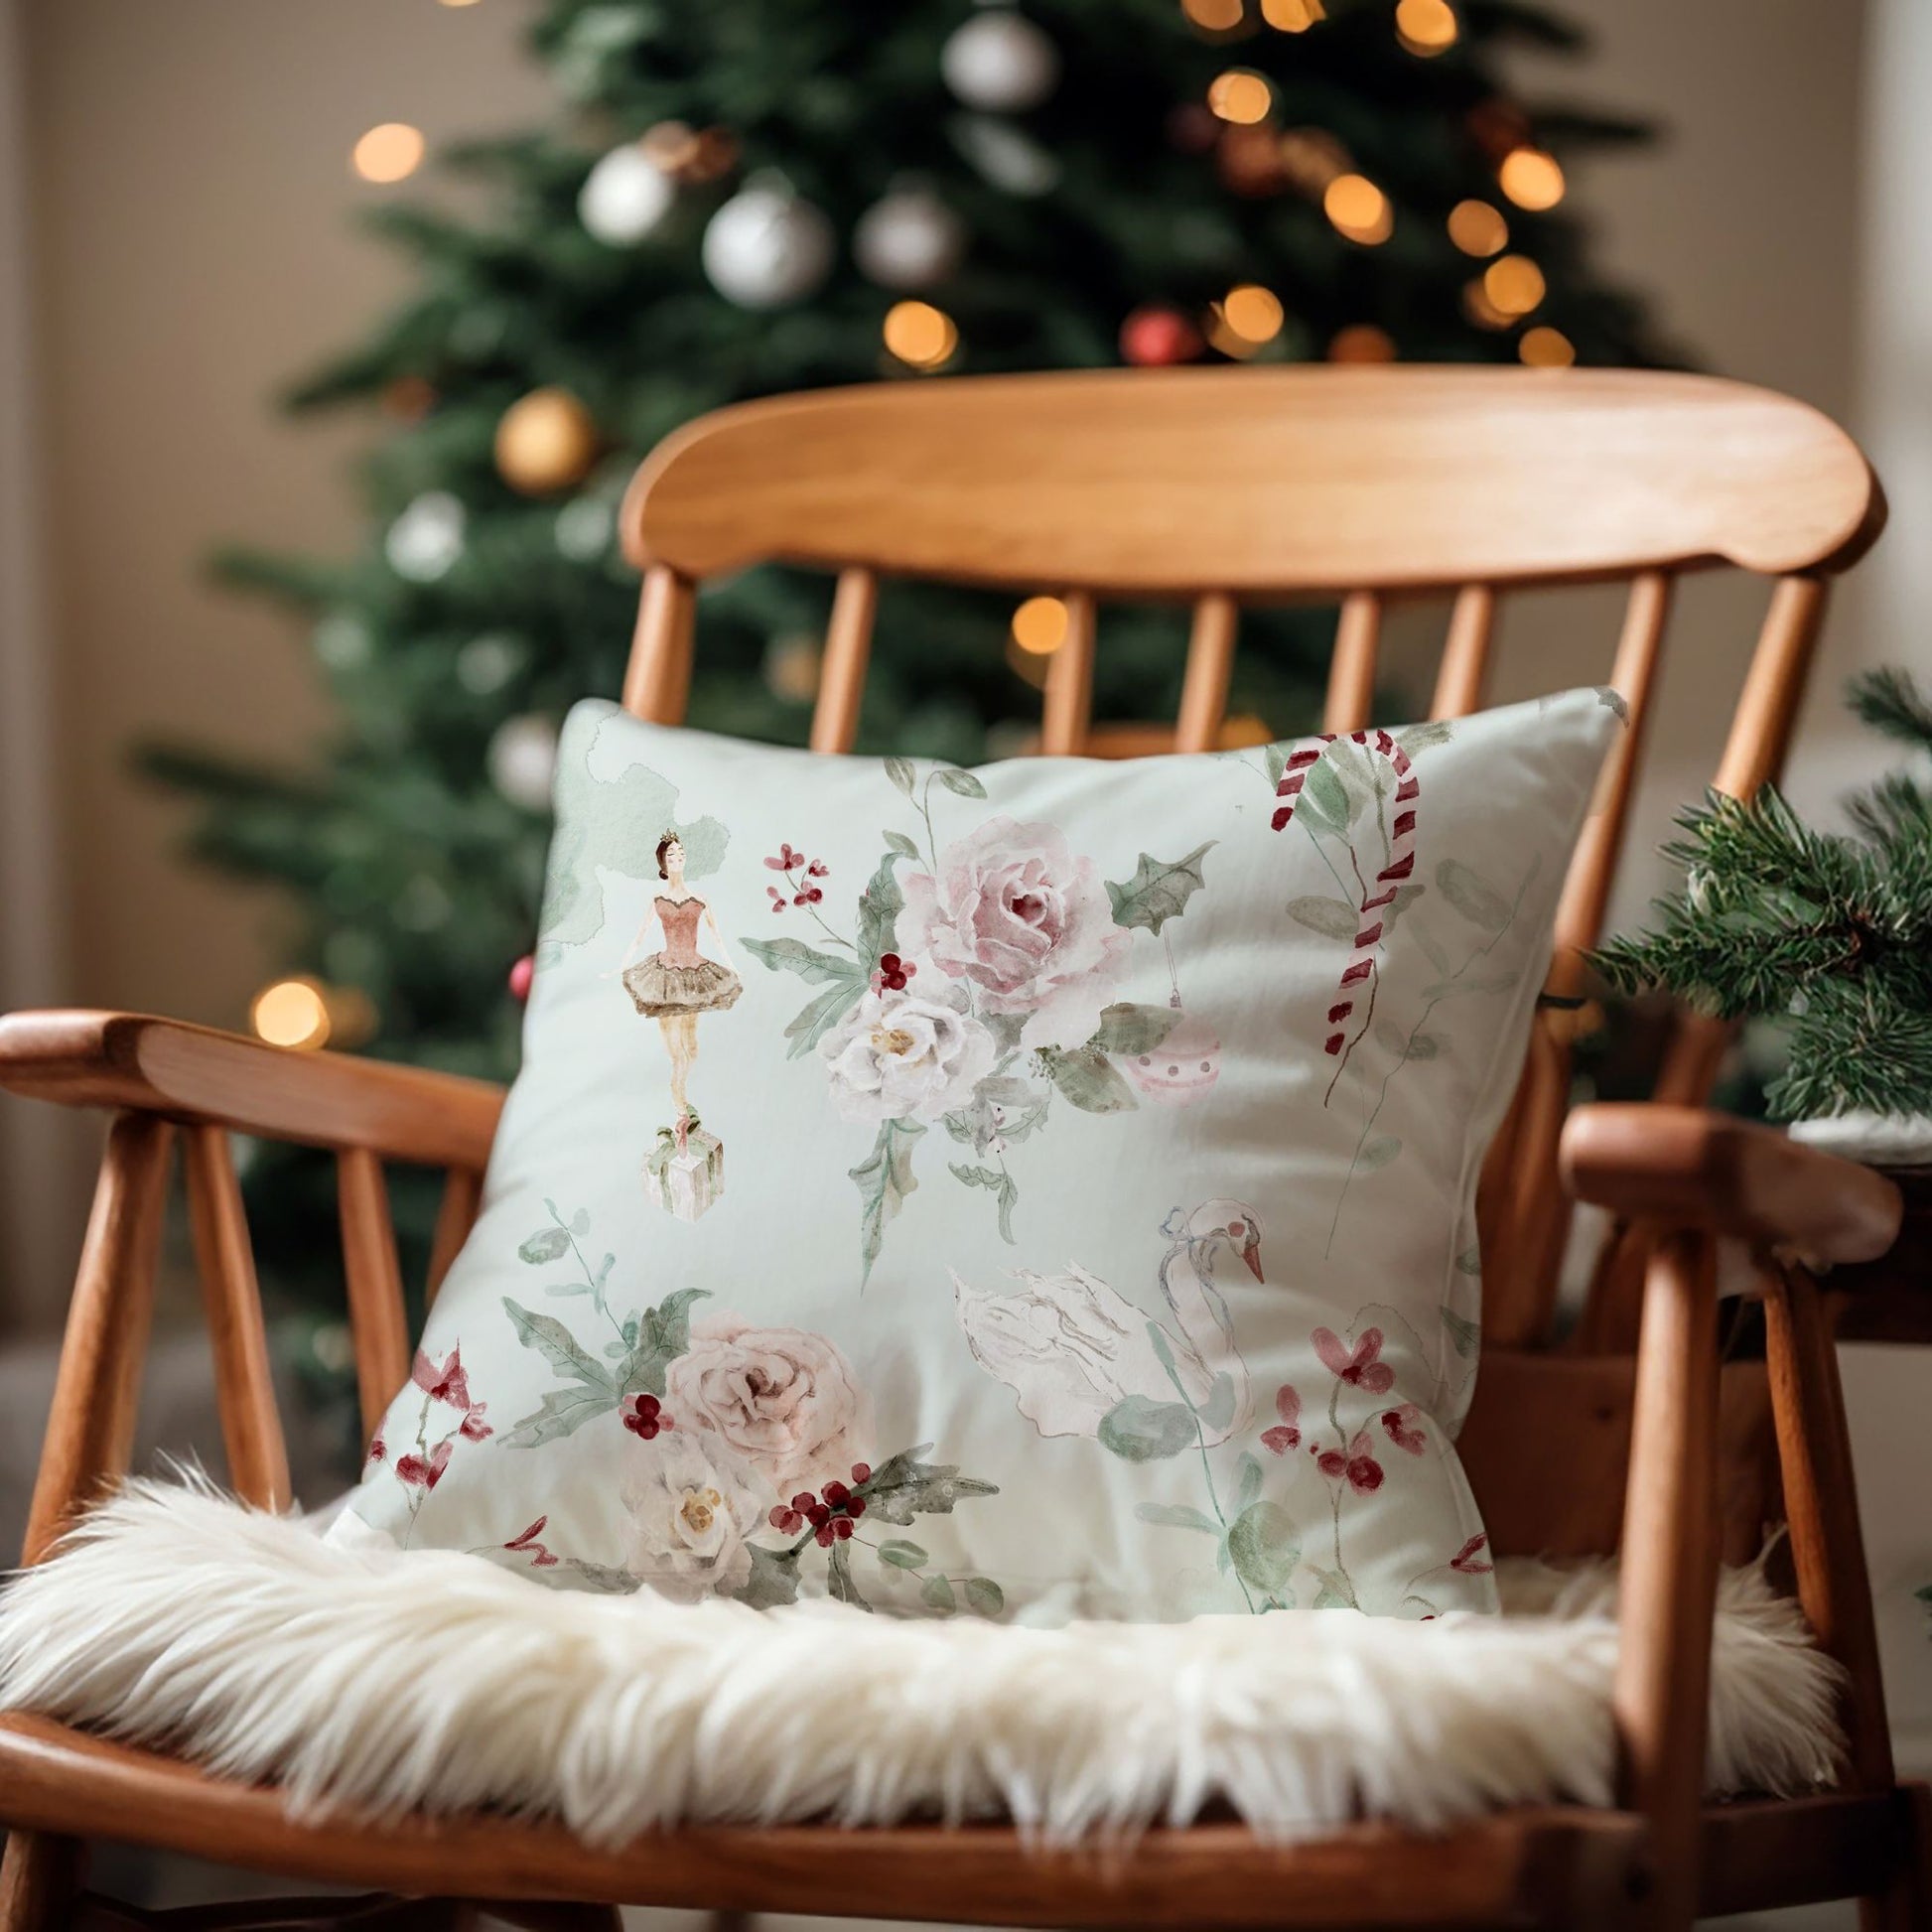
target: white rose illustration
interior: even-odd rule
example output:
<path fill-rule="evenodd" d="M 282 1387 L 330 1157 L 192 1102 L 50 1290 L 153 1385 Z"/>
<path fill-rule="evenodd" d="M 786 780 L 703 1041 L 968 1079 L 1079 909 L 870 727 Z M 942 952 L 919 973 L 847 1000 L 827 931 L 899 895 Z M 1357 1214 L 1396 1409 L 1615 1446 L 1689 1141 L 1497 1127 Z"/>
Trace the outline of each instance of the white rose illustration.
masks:
<path fill-rule="evenodd" d="M 906 930 L 914 947 L 944 974 L 973 983 L 983 1012 L 1026 1015 L 1022 1045 L 1075 1047 L 1091 1035 L 1124 963 L 1129 936 L 1114 924 L 1110 902 L 1090 859 L 1073 857 L 1057 828 L 999 817 L 948 847 L 940 857 L 937 875 L 909 874 L 904 881 Z"/>
<path fill-rule="evenodd" d="M 696 1441 L 682 1433 L 666 1433 L 626 1453 L 621 1495 L 628 1514 L 623 1567 L 649 1587 L 680 1601 L 692 1601 L 716 1591 L 732 1592 L 749 1581 L 753 1561 L 745 1540 L 762 1524 L 774 1494 L 754 1470 L 710 1441 Z"/>
<path fill-rule="evenodd" d="M 966 1103 L 976 1082 L 994 1065 L 995 1047 L 989 1032 L 974 1019 L 944 1002 L 914 992 L 887 990 L 866 993 L 850 1014 L 819 1042 L 836 1107 L 845 1119 L 874 1121 L 911 1117 L 932 1119 Z"/>
<path fill-rule="evenodd" d="M 701 1445 L 712 1435 L 765 1477 L 784 1499 L 802 1483 L 815 1489 L 826 1479 L 847 1479 L 852 1464 L 870 1455 L 871 1410 L 849 1361 L 829 1338 L 793 1328 L 756 1326 L 733 1314 L 694 1324 L 688 1351 L 669 1365 L 665 1403 L 680 1427 L 695 1432 Z"/>

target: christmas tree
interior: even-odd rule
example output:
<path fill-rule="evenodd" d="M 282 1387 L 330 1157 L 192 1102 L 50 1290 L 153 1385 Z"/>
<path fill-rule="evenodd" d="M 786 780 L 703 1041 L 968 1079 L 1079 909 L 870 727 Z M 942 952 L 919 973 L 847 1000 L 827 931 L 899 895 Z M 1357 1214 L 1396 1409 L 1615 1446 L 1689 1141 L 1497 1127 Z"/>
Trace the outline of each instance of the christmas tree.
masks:
<path fill-rule="evenodd" d="M 1680 816 L 1684 837 L 1663 849 L 1687 874 L 1683 895 L 1661 902 L 1653 931 L 1612 940 L 1593 957 L 1597 968 L 1619 993 L 1664 986 L 1701 1011 L 1728 1020 L 1774 1020 L 1786 1035 L 1787 1061 L 1764 1096 L 1773 1118 L 1792 1119 L 1852 1112 L 1932 1113 L 1932 785 L 1922 771 L 1901 767 L 1847 801 L 1856 836 L 1825 833 L 1806 825 L 1771 784 L 1746 803 L 1715 792 Z M 1882 669 L 1853 681 L 1851 705 L 1866 725 L 1924 755 L 1932 754 L 1932 703 L 1902 671 Z"/>
<path fill-rule="evenodd" d="M 288 1044 L 337 1044 L 492 1077 L 512 1070 L 520 1016 L 505 980 L 529 946 L 547 836 L 547 783 L 558 720 L 575 699 L 619 690 L 636 591 L 613 541 L 617 500 L 638 458 L 681 421 L 732 400 L 818 384 L 1050 367 L 1318 359 L 1623 363 L 1662 360 L 1637 305 L 1591 275 L 1584 231 L 1564 204 L 1567 159 L 1643 133 L 1627 120 L 1521 104 L 1503 78 L 1511 49 L 1574 50 L 1578 40 L 1552 13 L 1511 0 L 547 0 L 529 34 L 561 96 L 555 125 L 447 153 L 441 165 L 487 186 L 482 217 L 387 201 L 372 225 L 421 264 L 420 292 L 366 342 L 294 394 L 298 410 L 371 403 L 388 422 L 364 469 L 370 540 L 348 560 L 228 557 L 226 573 L 302 613 L 341 722 L 314 768 L 293 774 L 171 750 L 153 767 L 208 801 L 196 849 L 215 866 L 286 887 L 301 911 L 291 973 L 256 1002 L 256 1030 Z M 1013 625 L 1012 600 L 893 583 L 883 595 L 861 745 L 963 760 L 1018 746 L 1056 631 Z M 704 588 L 692 722 L 719 731 L 802 743 L 830 590 L 825 581 L 767 568 Z M 1232 708 L 1254 741 L 1305 727 L 1328 623 L 1304 612 L 1246 623 Z M 331 1175 L 298 1153 L 261 1150 L 248 1180 L 268 1271 L 285 1283 L 330 1264 Z M 1106 610 L 1101 619 L 1096 717 L 1171 718 L 1181 672 L 1183 615 Z M 362 172 L 384 180 L 414 165 L 413 130 L 365 136 Z M 398 1222 L 419 1253 L 433 1192 L 399 1176 Z"/>

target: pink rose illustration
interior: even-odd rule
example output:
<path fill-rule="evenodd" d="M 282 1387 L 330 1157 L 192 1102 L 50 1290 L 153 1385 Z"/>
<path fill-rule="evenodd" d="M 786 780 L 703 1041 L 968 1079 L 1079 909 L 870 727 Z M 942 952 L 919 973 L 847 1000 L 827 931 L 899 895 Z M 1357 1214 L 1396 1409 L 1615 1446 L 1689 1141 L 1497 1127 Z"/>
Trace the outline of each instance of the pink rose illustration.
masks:
<path fill-rule="evenodd" d="M 1023 1045 L 1076 1047 L 1092 1035 L 1113 983 L 1124 966 L 1129 936 L 1113 922 L 1111 906 L 1091 859 L 1073 857 L 1056 828 L 997 817 L 947 848 L 940 857 L 937 877 L 916 873 L 906 875 L 904 926 L 909 951 L 928 957 L 940 972 L 975 984 L 981 1012 L 1026 1015 Z"/>
<path fill-rule="evenodd" d="M 664 1408 L 677 1416 L 679 1429 L 712 1432 L 783 1493 L 806 1479 L 836 1474 L 868 1453 L 872 1420 L 869 1405 L 846 1358 L 829 1339 L 794 1328 L 758 1328 L 737 1316 L 725 1315 L 694 1324 L 689 1351 L 669 1364 Z"/>

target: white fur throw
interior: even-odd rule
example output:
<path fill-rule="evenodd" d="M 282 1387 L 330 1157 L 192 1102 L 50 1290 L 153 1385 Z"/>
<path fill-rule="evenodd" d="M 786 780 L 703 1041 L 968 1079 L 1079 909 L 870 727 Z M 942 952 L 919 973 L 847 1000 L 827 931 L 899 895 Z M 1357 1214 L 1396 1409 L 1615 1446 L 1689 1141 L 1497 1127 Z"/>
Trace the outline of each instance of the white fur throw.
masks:
<path fill-rule="evenodd" d="M 1511 1802 L 1610 1799 L 1614 1573 L 1504 1565 L 1501 1618 L 1466 1614 L 1409 1623 L 1336 1610 L 1050 1629 L 890 1619 L 829 1602 L 774 1609 L 550 1591 L 464 1553 L 349 1552 L 322 1545 L 311 1523 L 244 1509 L 202 1483 L 139 1482 L 96 1510 L 52 1561 L 15 1579 L 0 1600 L 0 1702 L 180 1750 L 225 1775 L 282 1782 L 299 1811 L 349 1801 L 384 1812 L 481 1806 L 553 1814 L 600 1847 L 675 1822 L 831 1820 L 857 1824 L 1002 1814 L 1051 1840 L 1186 1820 L 1223 1799 L 1261 1832 L 1293 1839 L 1367 1813 L 1428 1830 Z M 1836 1671 L 1756 1567 L 1725 1574 L 1716 1639 L 1710 1786 L 1790 1793 L 1830 1775 Z"/>

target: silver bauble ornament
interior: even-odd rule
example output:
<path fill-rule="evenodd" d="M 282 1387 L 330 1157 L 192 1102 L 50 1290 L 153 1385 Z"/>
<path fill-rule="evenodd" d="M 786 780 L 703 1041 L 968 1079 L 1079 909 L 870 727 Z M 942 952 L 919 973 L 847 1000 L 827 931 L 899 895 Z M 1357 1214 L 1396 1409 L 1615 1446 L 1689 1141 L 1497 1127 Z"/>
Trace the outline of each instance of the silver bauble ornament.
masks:
<path fill-rule="evenodd" d="M 966 234 L 963 222 L 942 201 L 921 186 L 894 189 L 861 216 L 853 232 L 853 254 L 862 272 L 874 283 L 894 291 L 910 292 L 926 289 L 946 279 L 957 266 L 964 251 Z"/>
<path fill-rule="evenodd" d="M 799 301 L 817 291 L 831 270 L 835 251 L 835 233 L 825 213 L 781 185 L 754 180 L 716 211 L 705 230 L 701 253 L 705 273 L 719 292 L 741 307 L 752 309 L 775 308 Z"/>
<path fill-rule="evenodd" d="M 467 517 L 463 503 L 450 492 L 438 490 L 422 493 L 412 500 L 390 525 L 383 541 L 386 558 L 397 575 L 417 583 L 433 582 L 445 575 L 463 553 Z"/>
<path fill-rule="evenodd" d="M 964 105 L 981 111 L 1002 113 L 1025 112 L 1048 99 L 1058 82 L 1061 63 L 1057 48 L 1039 28 L 1011 7 L 991 7 L 964 24 L 949 37 L 941 50 L 941 72 L 947 86 Z"/>
<path fill-rule="evenodd" d="M 506 719 L 491 736 L 486 754 L 486 765 L 492 785 L 506 800 L 534 813 L 549 809 L 557 756 L 558 729 L 552 720 L 539 714 L 526 714 Z"/>
<path fill-rule="evenodd" d="M 580 192 L 577 208 L 584 227 L 593 237 L 612 247 L 629 246 L 641 240 L 657 227 L 675 201 L 675 186 L 637 144 L 629 143 L 607 152 L 592 168 Z"/>

